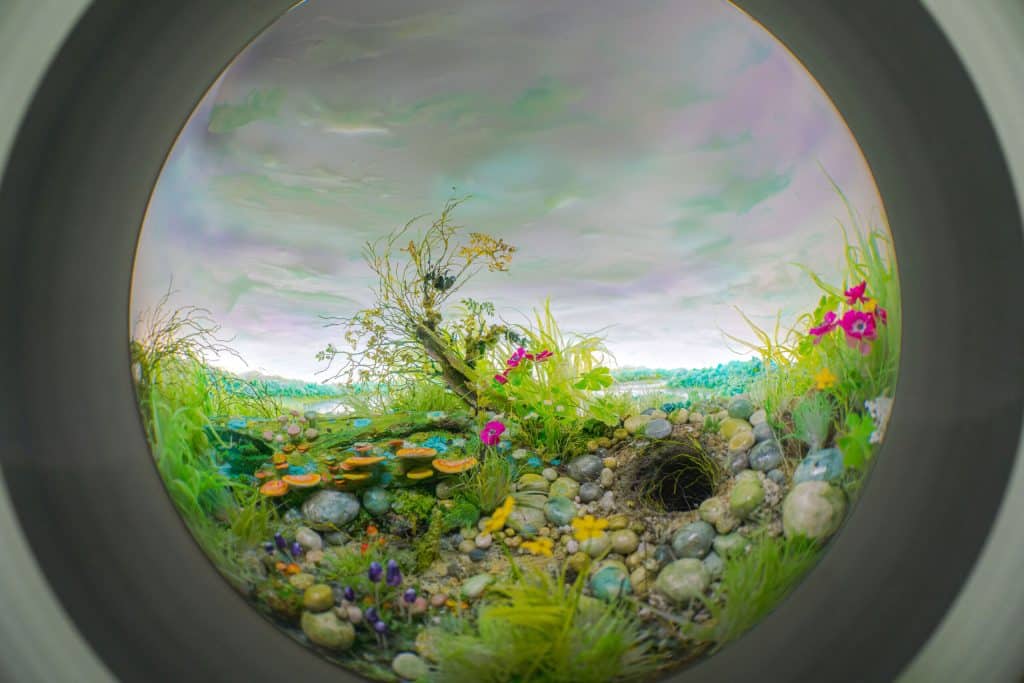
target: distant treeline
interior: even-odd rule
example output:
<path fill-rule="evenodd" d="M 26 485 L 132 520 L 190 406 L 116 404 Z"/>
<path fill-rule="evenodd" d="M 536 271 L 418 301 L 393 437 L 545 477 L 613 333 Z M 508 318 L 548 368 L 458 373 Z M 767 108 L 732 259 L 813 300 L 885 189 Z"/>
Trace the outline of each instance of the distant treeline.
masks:
<path fill-rule="evenodd" d="M 732 361 L 712 367 L 693 369 L 627 368 L 612 371 L 613 377 L 620 382 L 655 380 L 665 381 L 668 388 L 703 388 L 716 390 L 729 394 L 737 394 L 746 391 L 751 381 L 761 372 L 762 364 L 757 358 L 745 361 Z"/>
<path fill-rule="evenodd" d="M 262 396 L 280 398 L 330 398 L 345 394 L 347 390 L 340 385 L 325 384 L 280 378 L 271 378 L 257 377 L 246 379 L 215 368 L 209 368 L 210 377 L 218 386 L 228 394 L 255 398 Z"/>

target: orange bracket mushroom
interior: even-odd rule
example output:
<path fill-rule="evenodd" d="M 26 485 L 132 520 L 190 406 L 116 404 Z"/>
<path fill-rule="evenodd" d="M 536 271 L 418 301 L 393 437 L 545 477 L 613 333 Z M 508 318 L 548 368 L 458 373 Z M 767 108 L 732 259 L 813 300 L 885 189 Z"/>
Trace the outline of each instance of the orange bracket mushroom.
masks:
<path fill-rule="evenodd" d="M 468 457 L 456 460 L 437 459 L 432 462 L 435 469 L 444 474 L 456 474 L 467 471 L 475 466 L 479 463 L 475 457 Z"/>

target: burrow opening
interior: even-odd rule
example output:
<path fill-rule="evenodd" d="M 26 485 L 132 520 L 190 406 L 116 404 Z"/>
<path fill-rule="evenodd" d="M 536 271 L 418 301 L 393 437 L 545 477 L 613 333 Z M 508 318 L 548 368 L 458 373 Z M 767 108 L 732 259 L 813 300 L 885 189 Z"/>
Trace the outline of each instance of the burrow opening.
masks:
<path fill-rule="evenodd" d="M 697 509 L 703 501 L 714 495 L 721 478 L 721 469 L 717 462 L 702 449 L 699 443 L 661 442 L 636 459 L 631 473 L 632 489 L 645 505 L 668 512 L 683 512 Z"/>

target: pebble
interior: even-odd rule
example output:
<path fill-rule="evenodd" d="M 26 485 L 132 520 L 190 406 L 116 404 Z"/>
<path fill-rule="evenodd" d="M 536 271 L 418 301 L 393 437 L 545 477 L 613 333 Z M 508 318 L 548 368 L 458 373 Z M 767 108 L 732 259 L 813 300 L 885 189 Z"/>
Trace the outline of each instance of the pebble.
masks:
<path fill-rule="evenodd" d="M 611 540 L 611 547 L 613 552 L 626 556 L 634 552 L 639 545 L 640 540 L 636 533 L 629 529 L 620 529 L 611 532 L 609 535 Z"/>
<path fill-rule="evenodd" d="M 784 472 L 777 468 L 768 471 L 766 475 L 770 480 L 781 486 L 785 484 L 786 478 Z"/>
<path fill-rule="evenodd" d="M 549 522 L 558 526 L 563 526 L 571 523 L 572 519 L 576 518 L 577 512 L 576 506 L 570 499 L 559 496 L 551 496 L 546 502 L 544 508 L 544 513 L 546 518 Z"/>
<path fill-rule="evenodd" d="M 713 542 L 714 552 L 723 558 L 739 552 L 747 547 L 748 543 L 744 537 L 737 533 L 731 533 L 717 536 Z"/>
<path fill-rule="evenodd" d="M 733 453 L 746 451 L 752 447 L 755 443 L 755 438 L 752 431 L 744 430 L 739 430 L 728 442 L 728 450 Z"/>
<path fill-rule="evenodd" d="M 759 409 L 753 413 L 747 418 L 751 425 L 756 428 L 758 425 L 763 424 L 767 422 L 767 415 L 765 409 Z"/>
<path fill-rule="evenodd" d="M 721 556 L 714 552 L 710 552 L 702 561 L 709 574 L 713 578 L 721 577 L 724 572 L 725 566 Z"/>
<path fill-rule="evenodd" d="M 552 482 L 558 479 L 558 472 L 554 468 L 548 467 L 543 470 L 541 474 L 547 481 Z"/>
<path fill-rule="evenodd" d="M 445 605 L 445 604 L 448 599 L 448 595 L 444 593 L 436 593 L 431 596 L 430 600 L 430 604 L 432 607 L 439 608 Z"/>
<path fill-rule="evenodd" d="M 516 488 L 520 491 L 534 491 L 542 493 L 547 493 L 551 484 L 545 477 L 534 473 L 528 473 L 520 477 Z"/>
<path fill-rule="evenodd" d="M 793 483 L 797 484 L 807 481 L 834 481 L 840 478 L 844 471 L 844 467 L 842 453 L 835 447 L 811 452 L 800 462 L 793 475 Z"/>
<path fill-rule="evenodd" d="M 691 412 L 688 417 L 688 423 L 700 426 L 704 424 L 705 420 L 705 416 L 698 412 Z"/>
<path fill-rule="evenodd" d="M 322 612 L 327 610 L 334 606 L 334 596 L 332 588 L 325 584 L 316 584 L 307 588 L 303 595 L 303 606 L 308 610 L 315 612 Z"/>
<path fill-rule="evenodd" d="M 472 540 L 466 539 L 461 542 L 458 547 L 459 552 L 466 554 L 471 552 L 476 549 L 476 543 Z"/>
<path fill-rule="evenodd" d="M 645 436 L 652 439 L 664 439 L 671 435 L 672 431 L 672 424 L 666 419 L 662 418 L 658 418 L 652 420 L 645 425 L 644 430 Z"/>
<path fill-rule="evenodd" d="M 766 421 L 755 426 L 753 430 L 753 435 L 757 444 L 774 438 L 774 434 L 771 427 Z"/>
<path fill-rule="evenodd" d="M 597 455 L 581 455 L 571 461 L 567 469 L 569 476 L 577 482 L 592 482 L 598 480 L 603 467 L 603 462 Z"/>
<path fill-rule="evenodd" d="M 463 597 L 471 600 L 480 597 L 484 592 L 495 580 L 494 576 L 484 573 L 475 575 L 467 580 L 463 583 L 461 592 Z"/>
<path fill-rule="evenodd" d="M 794 486 L 783 502 L 782 509 L 783 530 L 787 538 L 802 536 L 817 540 L 824 540 L 837 531 L 842 522 L 846 507 L 845 497 L 841 490 L 823 481 L 805 481 Z"/>
<path fill-rule="evenodd" d="M 746 452 L 738 452 L 732 454 L 729 458 L 727 468 L 730 473 L 734 476 L 749 468 L 749 460 Z"/>
<path fill-rule="evenodd" d="M 713 497 L 705 500 L 699 507 L 699 514 L 702 519 L 715 527 L 715 531 L 721 534 L 728 533 L 739 525 L 739 520 L 731 514 L 728 503 L 723 497 Z"/>
<path fill-rule="evenodd" d="M 486 557 L 486 551 L 479 548 L 475 548 L 467 554 L 469 559 L 474 562 L 479 562 L 483 561 Z"/>
<path fill-rule="evenodd" d="M 781 447 L 777 441 L 773 439 L 759 443 L 755 446 L 748 455 L 750 466 L 753 470 L 766 471 L 776 468 L 781 464 L 783 455 Z"/>
<path fill-rule="evenodd" d="M 607 488 L 611 487 L 614 482 L 615 477 L 614 473 L 611 469 L 606 467 L 607 468 L 602 469 L 599 479 L 599 482 L 602 487 Z"/>
<path fill-rule="evenodd" d="M 765 496 L 764 488 L 757 473 L 752 470 L 745 470 L 736 475 L 736 482 L 730 494 L 729 501 L 730 512 L 739 519 L 745 519 L 757 509 L 764 500 Z"/>
<path fill-rule="evenodd" d="M 510 529 L 518 534 L 530 537 L 535 536 L 546 523 L 545 511 L 532 507 L 516 506 L 510 514 L 507 520 L 507 524 L 506 535 Z"/>
<path fill-rule="evenodd" d="M 578 541 L 570 537 L 566 545 L 566 552 L 572 555 L 577 553 L 580 549 L 580 545 Z"/>
<path fill-rule="evenodd" d="M 435 488 L 435 496 L 440 500 L 452 499 L 454 492 L 454 484 L 448 480 L 443 480 L 437 484 Z"/>
<path fill-rule="evenodd" d="M 307 611 L 302 613 L 301 626 L 303 632 L 311 642 L 326 649 L 334 651 L 341 651 L 348 650 L 352 645 L 355 639 L 355 629 L 350 622 L 341 620 L 333 611 L 328 611 L 317 613 Z"/>
<path fill-rule="evenodd" d="M 669 418 L 672 423 L 677 424 L 684 424 L 688 422 L 689 416 L 689 411 L 685 409 L 679 409 L 671 414 Z"/>
<path fill-rule="evenodd" d="M 329 545 L 334 546 L 342 546 L 349 542 L 350 538 L 347 533 L 341 531 L 327 532 L 323 537 L 324 541 Z"/>
<path fill-rule="evenodd" d="M 624 422 L 623 427 L 631 434 L 635 434 L 645 427 L 649 423 L 653 420 L 650 415 L 635 415 L 627 418 Z"/>
<path fill-rule="evenodd" d="M 613 439 L 619 441 L 625 439 L 630 435 L 627 429 L 621 428 L 616 428 L 613 432 Z"/>
<path fill-rule="evenodd" d="M 684 603 L 702 594 L 707 588 L 710 582 L 710 576 L 708 571 L 700 560 L 692 558 L 684 558 L 670 563 L 661 570 L 654 584 L 654 588 L 670 600 L 678 604 Z"/>
<path fill-rule="evenodd" d="M 299 573 L 291 576 L 289 580 L 290 585 L 300 590 L 304 591 L 315 583 L 315 578 L 313 575 L 306 573 Z"/>
<path fill-rule="evenodd" d="M 387 490 L 380 487 L 371 487 L 363 493 L 362 501 L 365 509 L 371 514 L 375 516 L 380 516 L 385 514 L 390 510 L 391 502 L 391 495 Z"/>
<path fill-rule="evenodd" d="M 585 540 L 580 543 L 580 550 L 590 556 L 595 558 L 603 554 L 611 548 L 611 540 L 608 534 L 603 535 Z"/>
<path fill-rule="evenodd" d="M 362 622 L 363 618 L 363 611 L 357 606 L 353 605 L 349 605 L 345 607 L 346 616 L 348 621 L 354 624 L 358 624 Z"/>
<path fill-rule="evenodd" d="M 589 560 L 589 556 L 583 551 L 574 553 L 570 556 L 567 562 L 569 569 L 578 573 L 583 571 L 587 567 Z"/>
<path fill-rule="evenodd" d="M 614 493 L 611 491 L 606 491 L 601 497 L 597 503 L 598 508 L 605 513 L 610 512 L 615 509 L 615 502 Z"/>
<path fill-rule="evenodd" d="M 323 550 L 312 550 L 306 553 L 305 558 L 306 562 L 313 564 L 317 564 L 323 560 L 325 554 Z"/>
<path fill-rule="evenodd" d="M 391 665 L 394 672 L 402 679 L 408 681 L 416 681 L 427 678 L 430 673 L 428 665 L 416 654 L 409 652 L 404 652 L 398 654 L 393 660 Z"/>
<path fill-rule="evenodd" d="M 746 420 L 732 417 L 725 416 L 719 427 L 719 433 L 725 440 L 731 440 L 735 435 L 741 431 L 752 431 L 752 426 Z"/>
<path fill-rule="evenodd" d="M 321 550 L 323 547 L 323 540 L 320 535 L 311 529 L 303 526 L 296 529 L 295 539 L 305 550 Z"/>
<path fill-rule="evenodd" d="M 608 517 L 608 529 L 612 531 L 620 529 L 626 529 L 629 525 L 629 519 L 623 514 L 616 514 Z"/>
<path fill-rule="evenodd" d="M 662 544 L 656 547 L 654 554 L 654 559 L 662 565 L 666 564 L 676 559 L 672 550 L 671 546 Z"/>
<path fill-rule="evenodd" d="M 708 554 L 715 536 L 715 529 L 707 521 L 697 521 L 684 526 L 673 534 L 671 544 L 676 558 L 690 558 L 699 559 Z"/>
<path fill-rule="evenodd" d="M 592 482 L 585 482 L 580 487 L 578 495 L 582 503 L 589 503 L 598 500 L 604 492 L 600 485 Z"/>
<path fill-rule="evenodd" d="M 613 471 L 617 469 L 618 463 L 617 458 L 610 456 L 604 458 L 602 462 L 605 468 L 613 470 Z"/>
<path fill-rule="evenodd" d="M 567 498 L 571 500 L 577 497 L 581 485 L 574 479 L 562 476 L 555 480 L 551 485 L 549 491 L 549 495 L 553 497 L 558 496 Z"/>
<path fill-rule="evenodd" d="M 303 515 L 313 527 L 341 527 L 355 519 L 361 508 L 359 501 L 352 493 L 330 490 L 322 490 L 315 493 L 303 503 L 302 508 Z"/>
<path fill-rule="evenodd" d="M 476 536 L 474 541 L 477 548 L 485 550 L 491 546 L 493 541 L 493 537 L 488 533 L 484 533 Z"/>
<path fill-rule="evenodd" d="M 747 420 L 751 417 L 754 412 L 754 407 L 752 403 L 748 398 L 741 396 L 737 396 L 730 401 L 727 407 L 727 410 L 730 417 Z"/>
<path fill-rule="evenodd" d="M 620 563 L 607 563 L 595 572 L 590 579 L 590 585 L 595 597 L 604 600 L 611 600 L 632 593 L 632 587 L 627 569 Z"/>

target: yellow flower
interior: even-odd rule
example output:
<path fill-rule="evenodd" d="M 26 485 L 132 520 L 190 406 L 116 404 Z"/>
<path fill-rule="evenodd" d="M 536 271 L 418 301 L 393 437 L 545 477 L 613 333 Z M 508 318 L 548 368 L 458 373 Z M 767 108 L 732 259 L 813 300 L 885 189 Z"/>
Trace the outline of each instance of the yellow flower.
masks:
<path fill-rule="evenodd" d="M 871 313 L 875 311 L 877 307 L 877 300 L 867 297 L 863 302 L 862 307 L 864 312 Z"/>
<path fill-rule="evenodd" d="M 837 378 L 827 367 L 823 367 L 815 376 L 815 385 L 817 389 L 822 390 L 830 388 L 835 386 L 837 382 Z"/>
<path fill-rule="evenodd" d="M 531 541 L 522 542 L 521 547 L 534 555 L 543 555 L 547 557 L 553 557 L 552 549 L 553 545 L 552 539 L 547 537 L 539 537 Z"/>
<path fill-rule="evenodd" d="M 572 525 L 576 540 L 583 541 L 604 536 L 604 531 L 609 524 L 607 519 L 596 518 L 592 515 L 587 514 L 582 518 L 576 518 L 572 520 Z"/>
<path fill-rule="evenodd" d="M 484 533 L 494 533 L 504 528 L 507 520 L 514 507 L 515 503 L 513 496 L 508 496 L 502 505 L 493 512 L 491 517 L 483 529 Z"/>

